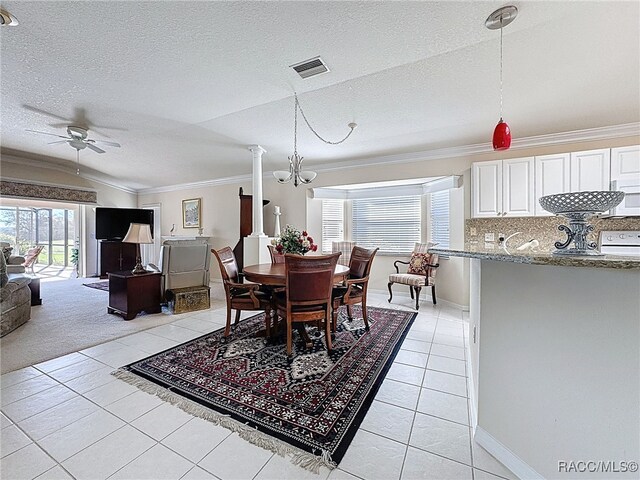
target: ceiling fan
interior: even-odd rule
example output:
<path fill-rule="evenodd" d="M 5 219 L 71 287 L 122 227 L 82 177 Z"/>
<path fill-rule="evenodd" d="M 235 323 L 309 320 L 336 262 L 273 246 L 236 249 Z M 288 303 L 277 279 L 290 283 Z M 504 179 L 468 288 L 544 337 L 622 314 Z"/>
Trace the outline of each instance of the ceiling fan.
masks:
<path fill-rule="evenodd" d="M 46 132 L 27 129 L 26 131 L 41 134 L 53 136 L 64 139 L 48 143 L 51 145 L 66 143 L 78 151 L 87 148 L 99 154 L 105 153 L 106 151 L 96 145 L 97 144 L 101 144 L 106 146 L 117 147 L 122 146 L 118 143 L 109 141 L 99 140 L 88 138 L 88 129 L 76 126 L 67 126 L 67 136 Z"/>

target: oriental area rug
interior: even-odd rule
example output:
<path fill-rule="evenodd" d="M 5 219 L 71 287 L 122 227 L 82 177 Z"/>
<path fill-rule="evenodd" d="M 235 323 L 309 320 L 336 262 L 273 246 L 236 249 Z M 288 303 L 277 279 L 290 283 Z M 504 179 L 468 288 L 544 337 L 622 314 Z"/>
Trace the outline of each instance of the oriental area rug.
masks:
<path fill-rule="evenodd" d="M 83 283 L 83 286 L 100 290 L 109 292 L 109 281 L 99 281 L 101 282 Z"/>
<path fill-rule="evenodd" d="M 115 376 L 149 393 L 154 394 L 192 414 L 228 428 L 250 442 L 284 456 L 290 456 L 292 462 L 317 473 L 321 465 L 332 469 L 340 462 L 354 436 L 416 315 L 412 312 L 368 307 L 370 330 L 366 332 L 359 307 L 353 306 L 353 321 L 348 320 L 345 309 L 340 310 L 337 330 L 331 353 L 327 352 L 323 337 L 315 337 L 316 327 L 307 328 L 314 346 L 306 349 L 294 330 L 293 360 L 287 360 L 285 343 L 281 337 L 268 342 L 259 333 L 264 330 L 264 313 L 240 321 L 227 343 L 223 339 L 223 328 L 116 370 Z"/>

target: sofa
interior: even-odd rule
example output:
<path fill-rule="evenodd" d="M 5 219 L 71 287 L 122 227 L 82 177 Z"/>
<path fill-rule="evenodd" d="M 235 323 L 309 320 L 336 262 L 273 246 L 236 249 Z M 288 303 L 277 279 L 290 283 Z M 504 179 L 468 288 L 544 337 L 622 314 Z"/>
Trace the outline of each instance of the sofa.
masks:
<path fill-rule="evenodd" d="M 29 285 L 31 279 L 27 276 L 17 273 L 7 273 L 8 267 L 4 255 L 0 255 L 0 337 L 4 336 L 24 324 L 30 319 L 31 311 L 31 292 Z"/>
<path fill-rule="evenodd" d="M 12 250 L 11 244 L 7 242 L 0 242 L 0 247 L 5 258 L 6 262 L 6 268 L 8 274 L 19 274 L 25 272 L 25 268 L 23 264 L 25 263 L 25 257 L 17 255 L 11 255 L 10 253 Z"/>

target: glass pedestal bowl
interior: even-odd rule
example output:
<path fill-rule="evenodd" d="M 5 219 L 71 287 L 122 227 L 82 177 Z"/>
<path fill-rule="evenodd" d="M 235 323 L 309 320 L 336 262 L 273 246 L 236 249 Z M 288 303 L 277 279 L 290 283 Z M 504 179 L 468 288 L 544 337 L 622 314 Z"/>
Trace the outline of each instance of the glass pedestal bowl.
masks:
<path fill-rule="evenodd" d="M 560 225 L 557 230 L 564 231 L 567 235 L 567 239 L 563 242 L 555 242 L 556 249 L 552 254 L 557 255 L 599 256 L 603 254 L 598 251 L 596 242 L 588 242 L 587 235 L 594 229 L 587 221 L 592 216 L 608 211 L 621 203 L 624 197 L 624 192 L 614 191 L 584 191 L 543 196 L 539 200 L 540 205 L 548 212 L 566 217 L 570 226 Z M 570 247 L 571 243 L 575 244 Z"/>

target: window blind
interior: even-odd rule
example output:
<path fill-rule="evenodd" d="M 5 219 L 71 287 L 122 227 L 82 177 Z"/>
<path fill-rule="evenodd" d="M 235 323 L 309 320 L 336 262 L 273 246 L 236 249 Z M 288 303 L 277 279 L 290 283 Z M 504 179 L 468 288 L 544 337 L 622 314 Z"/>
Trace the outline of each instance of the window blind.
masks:
<path fill-rule="evenodd" d="M 322 253 L 331 253 L 333 241 L 344 241 L 344 200 L 324 199 L 322 202 Z"/>
<path fill-rule="evenodd" d="M 449 235 L 449 190 L 446 190 L 431 194 L 430 223 L 430 238 L 431 242 L 437 243 L 439 248 L 449 248 L 450 244 Z"/>
<path fill-rule="evenodd" d="M 366 248 L 380 248 L 380 253 L 407 254 L 412 251 L 416 242 L 420 242 L 421 232 L 421 203 L 419 194 L 413 196 L 359 199 L 354 199 L 352 204 L 353 216 L 353 230 L 352 239 L 359 246 Z"/>

